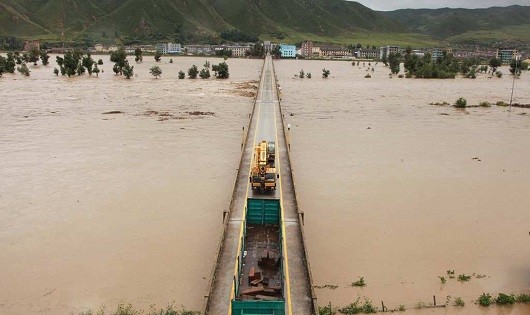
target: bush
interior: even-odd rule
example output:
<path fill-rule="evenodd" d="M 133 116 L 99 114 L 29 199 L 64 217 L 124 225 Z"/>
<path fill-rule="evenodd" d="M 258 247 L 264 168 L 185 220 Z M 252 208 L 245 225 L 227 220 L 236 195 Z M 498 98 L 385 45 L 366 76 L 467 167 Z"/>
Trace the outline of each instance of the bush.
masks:
<path fill-rule="evenodd" d="M 26 76 L 30 76 L 30 71 L 25 63 L 24 64 L 23 62 L 21 66 L 17 67 L 17 71 Z"/>
<path fill-rule="evenodd" d="M 359 280 L 356 281 L 351 284 L 353 286 L 358 287 L 362 287 L 366 286 L 366 284 L 364 278 L 365 277 L 359 277 Z"/>
<path fill-rule="evenodd" d="M 181 70 L 180 72 L 179 70 L 178 77 L 180 79 L 184 79 L 185 77 L 185 73 Z"/>
<path fill-rule="evenodd" d="M 496 71 L 495 74 L 497 77 L 498 78 L 502 78 L 503 74 L 501 71 Z"/>
<path fill-rule="evenodd" d="M 365 299 L 361 306 L 359 303 L 361 298 L 357 298 L 355 302 L 350 304 L 349 306 L 339 309 L 339 312 L 343 314 L 354 314 L 363 313 L 367 314 L 371 313 L 375 313 L 377 312 L 377 308 L 373 306 L 372 301 L 369 300 L 365 298 Z"/>
<path fill-rule="evenodd" d="M 405 305 L 399 305 L 398 310 L 398 311 L 403 312 L 406 310 Z"/>
<path fill-rule="evenodd" d="M 493 299 L 490 294 L 483 293 L 478 299 L 477 301 L 479 305 L 487 307 L 493 304 Z"/>
<path fill-rule="evenodd" d="M 498 297 L 495 300 L 496 304 L 501 305 L 511 305 L 515 303 L 516 302 L 516 298 L 514 294 L 512 294 L 508 295 L 503 293 L 499 293 Z"/>
<path fill-rule="evenodd" d="M 521 294 L 517 296 L 516 301 L 520 303 L 530 303 L 530 295 L 525 294 Z"/>
<path fill-rule="evenodd" d="M 464 274 L 460 274 L 460 276 L 459 274 L 457 278 L 458 280 L 458 281 L 462 282 L 466 282 L 470 280 L 471 278 L 472 277 Z M 464 106 L 461 107 L 466 107 L 466 105 L 464 102 Z M 460 107 L 459 105 L 458 107 Z M 457 102 L 458 104 L 458 101 Z"/>
<path fill-rule="evenodd" d="M 365 77 L 366 78 L 371 78 L 371 75 L 370 74 L 366 74 Z"/>
<path fill-rule="evenodd" d="M 495 103 L 497 106 L 501 106 L 505 107 L 503 106 L 508 106 L 509 104 L 503 101 L 499 101 Z"/>
<path fill-rule="evenodd" d="M 306 75 L 306 76 L 309 80 L 312 76 L 310 72 L 309 71 Z"/>
<path fill-rule="evenodd" d="M 484 102 L 480 102 L 479 105 L 481 107 L 491 107 L 491 103 L 486 101 L 482 101 Z"/>
<path fill-rule="evenodd" d="M 303 69 L 301 69 L 299 73 L 299 78 L 304 78 L 305 77 L 305 73 Z"/>
<path fill-rule="evenodd" d="M 399 78 L 404 78 L 404 75 L 403 74 L 399 74 L 398 77 Z"/>
<path fill-rule="evenodd" d="M 467 105 L 467 101 L 466 99 L 461 97 L 462 98 L 460 98 L 456 101 L 454 106 L 458 108 L 465 108 Z M 460 276 L 459 277 L 460 279 Z"/>
<path fill-rule="evenodd" d="M 210 73 L 208 69 L 207 68 L 203 68 L 200 72 L 199 77 L 202 79 L 206 79 L 210 78 Z"/>
<path fill-rule="evenodd" d="M 162 72 L 161 68 L 158 66 L 154 66 L 150 68 L 150 74 L 152 75 L 157 79 L 160 75 L 161 77 Z"/>
<path fill-rule="evenodd" d="M 457 297 L 455 300 L 455 306 L 465 306 L 465 303 L 461 297 Z"/>
<path fill-rule="evenodd" d="M 334 315 L 337 313 L 330 307 L 332 306 L 326 306 L 324 307 L 320 307 L 318 308 L 319 312 L 319 315 Z"/>

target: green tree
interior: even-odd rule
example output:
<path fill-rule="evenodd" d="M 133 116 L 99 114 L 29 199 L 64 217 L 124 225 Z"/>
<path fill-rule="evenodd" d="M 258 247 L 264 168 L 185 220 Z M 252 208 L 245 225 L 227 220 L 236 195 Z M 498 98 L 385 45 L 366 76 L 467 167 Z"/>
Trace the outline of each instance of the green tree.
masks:
<path fill-rule="evenodd" d="M 101 59 L 99 59 L 97 63 L 99 65 L 103 65 L 103 60 Z"/>
<path fill-rule="evenodd" d="M 40 52 L 37 47 L 33 46 L 32 46 L 27 56 L 26 61 L 26 62 L 30 62 L 36 65 L 39 60 Z"/>
<path fill-rule="evenodd" d="M 178 77 L 180 79 L 184 79 L 185 77 L 185 73 L 181 70 L 180 72 L 179 70 Z"/>
<path fill-rule="evenodd" d="M 229 68 L 226 62 L 223 62 L 218 64 L 217 69 L 216 77 L 220 79 L 225 79 L 229 78 Z"/>
<path fill-rule="evenodd" d="M 64 56 L 64 63 L 63 61 L 64 73 L 69 77 L 70 77 L 75 74 L 78 68 L 78 60 L 76 59 L 76 55 L 71 51 L 67 51 Z"/>
<path fill-rule="evenodd" d="M 1 77 L 3 73 L 7 71 L 5 69 L 6 67 L 7 59 L 4 57 L 0 55 L 0 75 Z"/>
<path fill-rule="evenodd" d="M 94 65 L 93 72 L 94 73 L 95 73 L 98 78 L 100 71 L 100 70 L 97 63 Z"/>
<path fill-rule="evenodd" d="M 202 79 L 207 79 L 211 77 L 209 69 L 205 68 L 204 68 L 200 71 L 199 76 Z"/>
<path fill-rule="evenodd" d="M 129 79 L 133 76 L 134 72 L 134 67 L 131 67 L 127 61 L 126 61 L 122 71 L 124 76 L 128 79 Z"/>
<path fill-rule="evenodd" d="M 49 64 L 49 60 L 50 56 L 49 56 L 47 51 L 45 50 L 41 50 L 40 53 L 40 58 L 43 65 L 46 66 Z"/>
<path fill-rule="evenodd" d="M 162 72 L 161 68 L 158 66 L 154 66 L 150 68 L 150 74 L 154 76 L 157 79 L 161 76 Z"/>
<path fill-rule="evenodd" d="M 306 75 L 307 78 L 310 79 L 311 79 L 312 76 L 310 72 L 309 71 Z"/>
<path fill-rule="evenodd" d="M 58 67 L 62 67 L 64 63 L 64 58 L 59 56 L 56 56 L 56 63 L 60 66 Z"/>
<path fill-rule="evenodd" d="M 330 74 L 330 71 L 324 68 L 323 70 L 322 68 L 322 77 L 324 78 L 328 78 Z"/>
<path fill-rule="evenodd" d="M 199 72 L 197 67 L 198 66 L 194 65 L 188 70 L 188 77 L 191 79 L 196 79 Z"/>
<path fill-rule="evenodd" d="M 30 76 L 30 71 L 27 66 L 26 63 L 21 63 L 23 64 L 18 67 L 17 66 L 17 71 L 22 74 L 26 76 Z"/>
<path fill-rule="evenodd" d="M 15 55 L 11 52 L 7 54 L 7 56 L 5 64 L 5 69 L 4 67 L 5 72 L 9 73 L 13 73 L 15 72 L 16 62 Z"/>
<path fill-rule="evenodd" d="M 207 59 L 204 65 L 204 68 L 210 69 L 211 65 L 211 64 Z"/>
<path fill-rule="evenodd" d="M 142 62 L 143 60 L 143 53 L 141 49 L 141 47 L 140 49 L 139 47 L 135 49 L 135 60 L 138 64 L 138 62 Z"/>
<path fill-rule="evenodd" d="M 305 73 L 303 69 L 301 69 L 299 73 L 299 78 L 304 78 L 305 77 Z"/>
<path fill-rule="evenodd" d="M 80 76 L 85 73 L 85 68 L 84 68 L 82 63 L 78 63 L 76 70 L 77 75 Z"/>
<path fill-rule="evenodd" d="M 388 57 L 388 60 L 390 68 L 392 74 L 396 74 L 399 73 L 400 69 L 400 62 L 401 54 L 399 53 L 390 53 Z"/>
<path fill-rule="evenodd" d="M 509 70 L 512 75 L 515 75 L 520 76 L 522 72 L 528 69 L 528 63 L 520 61 L 520 60 L 513 59 L 510 64 L 510 70 Z"/>
<path fill-rule="evenodd" d="M 124 48 L 122 47 L 121 47 L 116 51 L 111 52 L 110 61 L 115 63 L 114 64 L 113 71 L 117 74 L 123 74 L 123 71 L 126 65 L 128 65 L 127 59 L 127 55 Z"/>
<path fill-rule="evenodd" d="M 56 76 L 58 76 L 59 72 L 60 71 L 56 68 L 55 67 L 53 71 Z"/>
<path fill-rule="evenodd" d="M 247 53 L 251 56 L 258 57 L 262 57 L 266 54 L 265 53 L 264 47 L 262 43 L 256 42 L 251 48 L 249 52 Z"/>
<path fill-rule="evenodd" d="M 90 76 L 92 75 L 93 69 L 94 64 L 96 64 L 89 53 L 87 55 L 82 58 L 82 65 L 87 71 Z"/>
<path fill-rule="evenodd" d="M 383 64 L 386 66 L 388 66 L 388 59 L 386 55 L 383 55 L 382 60 Z"/>
<path fill-rule="evenodd" d="M 496 69 L 502 65 L 502 61 L 499 59 L 495 57 L 491 59 L 490 58 L 489 65 L 492 69 L 492 73 L 494 73 L 498 70 Z"/>
<path fill-rule="evenodd" d="M 162 52 L 161 52 L 158 50 L 156 50 L 154 57 L 155 61 L 158 62 L 160 61 L 162 56 Z"/>

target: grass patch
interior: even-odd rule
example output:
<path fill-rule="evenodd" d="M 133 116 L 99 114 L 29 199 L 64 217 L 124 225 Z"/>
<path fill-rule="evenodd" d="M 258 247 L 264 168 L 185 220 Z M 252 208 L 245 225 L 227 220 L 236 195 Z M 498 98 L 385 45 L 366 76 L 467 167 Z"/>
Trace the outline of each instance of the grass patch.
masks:
<path fill-rule="evenodd" d="M 481 107 L 491 107 L 491 103 L 486 101 L 482 101 L 484 102 L 480 102 L 479 105 Z"/>
<path fill-rule="evenodd" d="M 455 306 L 461 306 L 461 307 L 465 306 L 465 302 L 464 301 L 461 297 L 457 297 L 455 300 Z"/>
<path fill-rule="evenodd" d="M 319 289 L 329 289 L 334 290 L 338 288 L 338 285 L 335 285 L 328 284 L 324 285 L 318 286 L 314 286 L 314 288 Z"/>
<path fill-rule="evenodd" d="M 356 281 L 351 284 L 352 286 L 357 287 L 365 287 L 366 285 L 366 281 L 365 283 L 364 277 L 359 277 L 359 280 Z"/>
<path fill-rule="evenodd" d="M 107 313 L 105 308 L 100 309 L 96 314 L 91 310 L 79 313 L 79 315 L 200 315 L 200 312 L 187 310 L 182 307 L 180 310 L 175 307 L 174 304 L 170 304 L 164 309 L 156 309 L 153 305 L 148 312 L 144 312 L 144 310 L 137 310 L 133 308 L 132 304 L 119 303 L 116 310 Z"/>
<path fill-rule="evenodd" d="M 336 311 L 330 306 L 332 305 L 330 305 L 323 307 L 318 307 L 319 315 L 335 315 L 336 313 Z"/>
<path fill-rule="evenodd" d="M 404 305 L 400 305 L 398 308 L 398 311 L 403 312 L 406 310 L 405 306 Z"/>
<path fill-rule="evenodd" d="M 360 302 L 360 298 L 358 297 L 356 301 L 348 306 L 343 308 L 339 309 L 340 314 L 357 314 L 362 313 L 366 314 L 375 313 L 377 312 L 377 308 L 373 306 L 372 301 L 365 298 L 362 304 Z"/>
<path fill-rule="evenodd" d="M 439 276 L 440 280 L 442 284 L 445 284 L 447 280 L 446 279 L 445 277 L 441 276 Z"/>
<path fill-rule="evenodd" d="M 472 277 L 464 274 L 460 274 L 459 276 L 458 274 L 458 278 L 457 276 L 458 281 L 463 282 L 468 282 L 471 278 Z"/>

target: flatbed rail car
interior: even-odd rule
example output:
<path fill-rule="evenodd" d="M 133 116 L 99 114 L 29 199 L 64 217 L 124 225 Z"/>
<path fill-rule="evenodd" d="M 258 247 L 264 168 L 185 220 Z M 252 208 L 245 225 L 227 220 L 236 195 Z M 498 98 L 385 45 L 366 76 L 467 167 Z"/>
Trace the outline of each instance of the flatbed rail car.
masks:
<path fill-rule="evenodd" d="M 249 314 L 285 315 L 285 281 L 283 265 L 283 239 L 281 224 L 281 208 L 279 199 L 266 199 L 248 198 L 247 203 L 243 230 L 241 250 L 238 254 L 237 265 L 237 272 L 234 276 L 234 298 L 231 302 L 232 314 L 242 315 Z"/>

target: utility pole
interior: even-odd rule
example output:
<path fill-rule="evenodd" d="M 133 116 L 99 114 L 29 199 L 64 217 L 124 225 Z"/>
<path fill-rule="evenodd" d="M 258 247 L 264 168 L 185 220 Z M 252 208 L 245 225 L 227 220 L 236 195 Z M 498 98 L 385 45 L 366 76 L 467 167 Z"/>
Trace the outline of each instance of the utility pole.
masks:
<path fill-rule="evenodd" d="M 519 56 L 517 54 L 515 57 L 515 69 L 513 75 L 512 89 L 511 94 L 509 108 L 508 112 L 509 111 L 511 111 L 513 98 L 514 90 L 515 80 L 517 75 L 518 59 Z"/>

